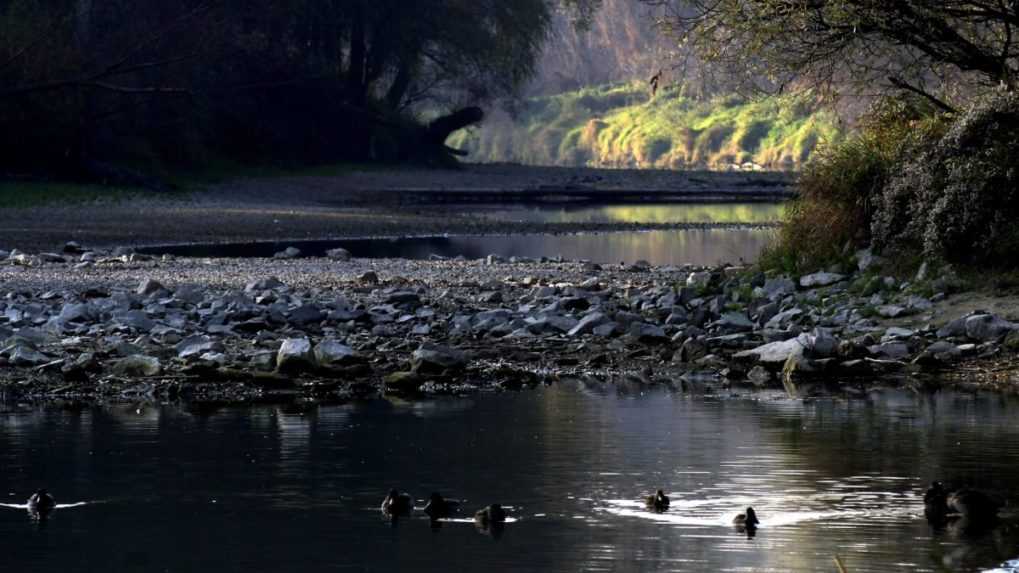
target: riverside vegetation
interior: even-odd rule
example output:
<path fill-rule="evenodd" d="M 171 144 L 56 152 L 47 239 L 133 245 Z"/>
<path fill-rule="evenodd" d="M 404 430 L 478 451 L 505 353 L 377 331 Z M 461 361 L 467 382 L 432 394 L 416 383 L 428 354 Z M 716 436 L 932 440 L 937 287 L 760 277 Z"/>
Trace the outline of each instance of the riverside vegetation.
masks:
<path fill-rule="evenodd" d="M 748 98 L 728 94 L 705 99 L 688 97 L 683 88 L 674 86 L 661 89 L 656 96 L 649 98 L 648 89 L 641 81 L 581 89 L 556 95 L 531 98 L 522 103 L 511 121 L 493 121 L 472 131 L 458 132 L 451 139 L 451 144 L 469 151 L 474 160 L 491 162 L 514 162 L 543 165 L 684 169 L 701 168 L 722 170 L 743 169 L 795 170 L 803 166 L 821 145 L 837 143 L 842 138 L 836 115 L 813 100 L 811 94 Z"/>

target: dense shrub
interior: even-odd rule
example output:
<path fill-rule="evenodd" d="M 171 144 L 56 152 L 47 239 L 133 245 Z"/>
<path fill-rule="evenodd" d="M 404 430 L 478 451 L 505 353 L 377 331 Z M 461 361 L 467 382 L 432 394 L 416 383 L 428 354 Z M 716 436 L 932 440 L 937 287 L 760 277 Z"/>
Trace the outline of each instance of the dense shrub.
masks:
<path fill-rule="evenodd" d="M 879 197 L 905 151 L 925 141 L 942 130 L 943 122 L 928 105 L 916 100 L 896 98 L 881 101 L 861 120 L 856 131 L 839 143 L 822 147 L 806 166 L 798 181 L 799 198 L 787 208 L 787 218 L 774 243 L 766 252 L 762 262 L 767 266 L 780 267 L 792 271 L 813 269 L 833 263 L 853 248 L 866 246 L 870 241 L 870 230 L 875 211 L 875 199 Z"/>
<path fill-rule="evenodd" d="M 1019 98 L 1015 93 L 997 93 L 975 105 L 955 120 L 943 136 L 923 138 L 902 157 L 876 201 L 876 209 L 872 224 L 875 246 L 888 252 L 907 250 L 921 252 L 925 257 L 959 263 L 1009 263 L 1019 243 L 1019 227 L 1015 224 L 1019 213 Z"/>

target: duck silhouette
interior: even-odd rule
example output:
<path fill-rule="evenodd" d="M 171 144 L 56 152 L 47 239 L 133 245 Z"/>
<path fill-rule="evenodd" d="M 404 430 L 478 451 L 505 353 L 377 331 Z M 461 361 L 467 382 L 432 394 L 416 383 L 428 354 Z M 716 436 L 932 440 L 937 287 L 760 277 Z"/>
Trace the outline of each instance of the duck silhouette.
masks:
<path fill-rule="evenodd" d="M 507 514 L 500 504 L 492 504 L 477 511 L 474 516 L 476 522 L 482 526 L 486 526 L 492 524 L 500 524 L 506 522 Z"/>
<path fill-rule="evenodd" d="M 949 489 L 941 481 L 934 481 L 924 494 L 925 516 L 934 525 L 943 525 L 950 520 L 964 519 L 968 527 L 979 527 L 993 524 L 997 519 L 999 510 L 1003 506 L 1000 502 L 984 492 L 970 488 Z"/>
<path fill-rule="evenodd" d="M 755 510 L 751 507 L 747 507 L 745 513 L 742 513 L 735 516 L 732 523 L 739 529 L 743 529 L 747 530 L 756 529 L 760 522 L 757 517 Z"/>
<path fill-rule="evenodd" d="M 29 511 L 35 514 L 44 516 L 48 514 L 57 507 L 57 503 L 46 489 L 40 489 L 36 491 L 25 505 L 29 507 Z"/>
<path fill-rule="evenodd" d="M 400 492 L 395 488 L 391 489 L 383 501 L 381 507 L 382 512 L 388 515 L 399 516 L 410 514 L 414 507 L 413 499 L 408 493 Z"/>
<path fill-rule="evenodd" d="M 663 490 L 659 489 L 655 494 L 647 496 L 645 500 L 647 507 L 656 511 L 661 512 L 669 509 L 670 501 L 669 497 L 664 494 Z"/>
<path fill-rule="evenodd" d="M 439 492 L 433 492 L 430 497 L 428 502 L 424 508 L 423 511 L 433 519 L 447 518 L 460 507 L 460 501 L 445 499 Z"/>

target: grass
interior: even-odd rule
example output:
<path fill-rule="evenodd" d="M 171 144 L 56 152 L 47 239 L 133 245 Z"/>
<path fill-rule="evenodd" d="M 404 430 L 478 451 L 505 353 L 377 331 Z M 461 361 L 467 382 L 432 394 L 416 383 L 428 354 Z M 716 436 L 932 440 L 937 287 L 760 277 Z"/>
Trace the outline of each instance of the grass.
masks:
<path fill-rule="evenodd" d="M 99 201 L 118 201 L 133 197 L 146 191 L 138 189 L 67 183 L 39 182 L 6 182 L 0 181 L 0 209 L 9 209 L 26 208 L 52 204 L 78 204 Z"/>
<path fill-rule="evenodd" d="M 685 168 L 730 169 L 748 164 L 771 170 L 795 170 L 803 166 L 820 146 L 841 141 L 842 135 L 834 115 L 813 103 L 809 95 L 748 98 L 728 96 L 702 101 L 685 97 L 680 88 L 663 89 L 652 99 L 642 82 L 588 88 L 577 91 L 527 100 L 513 122 L 495 120 L 475 129 L 454 134 L 449 144 L 468 150 L 472 161 L 518 163 L 544 165 L 681 169 Z"/>

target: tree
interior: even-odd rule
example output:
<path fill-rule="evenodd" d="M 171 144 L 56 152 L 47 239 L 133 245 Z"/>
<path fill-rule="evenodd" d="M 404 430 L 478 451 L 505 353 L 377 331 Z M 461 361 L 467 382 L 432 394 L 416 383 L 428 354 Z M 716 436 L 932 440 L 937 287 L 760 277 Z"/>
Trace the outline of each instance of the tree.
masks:
<path fill-rule="evenodd" d="M 1017 0 L 641 0 L 670 10 L 662 25 L 695 48 L 704 60 L 740 68 L 750 79 L 780 87 L 799 80 L 834 91 L 845 85 L 908 91 L 922 95 L 944 108 L 952 108 L 943 98 L 958 78 L 969 79 L 972 86 L 1016 86 L 1019 52 L 1014 31 L 1019 22 Z"/>

